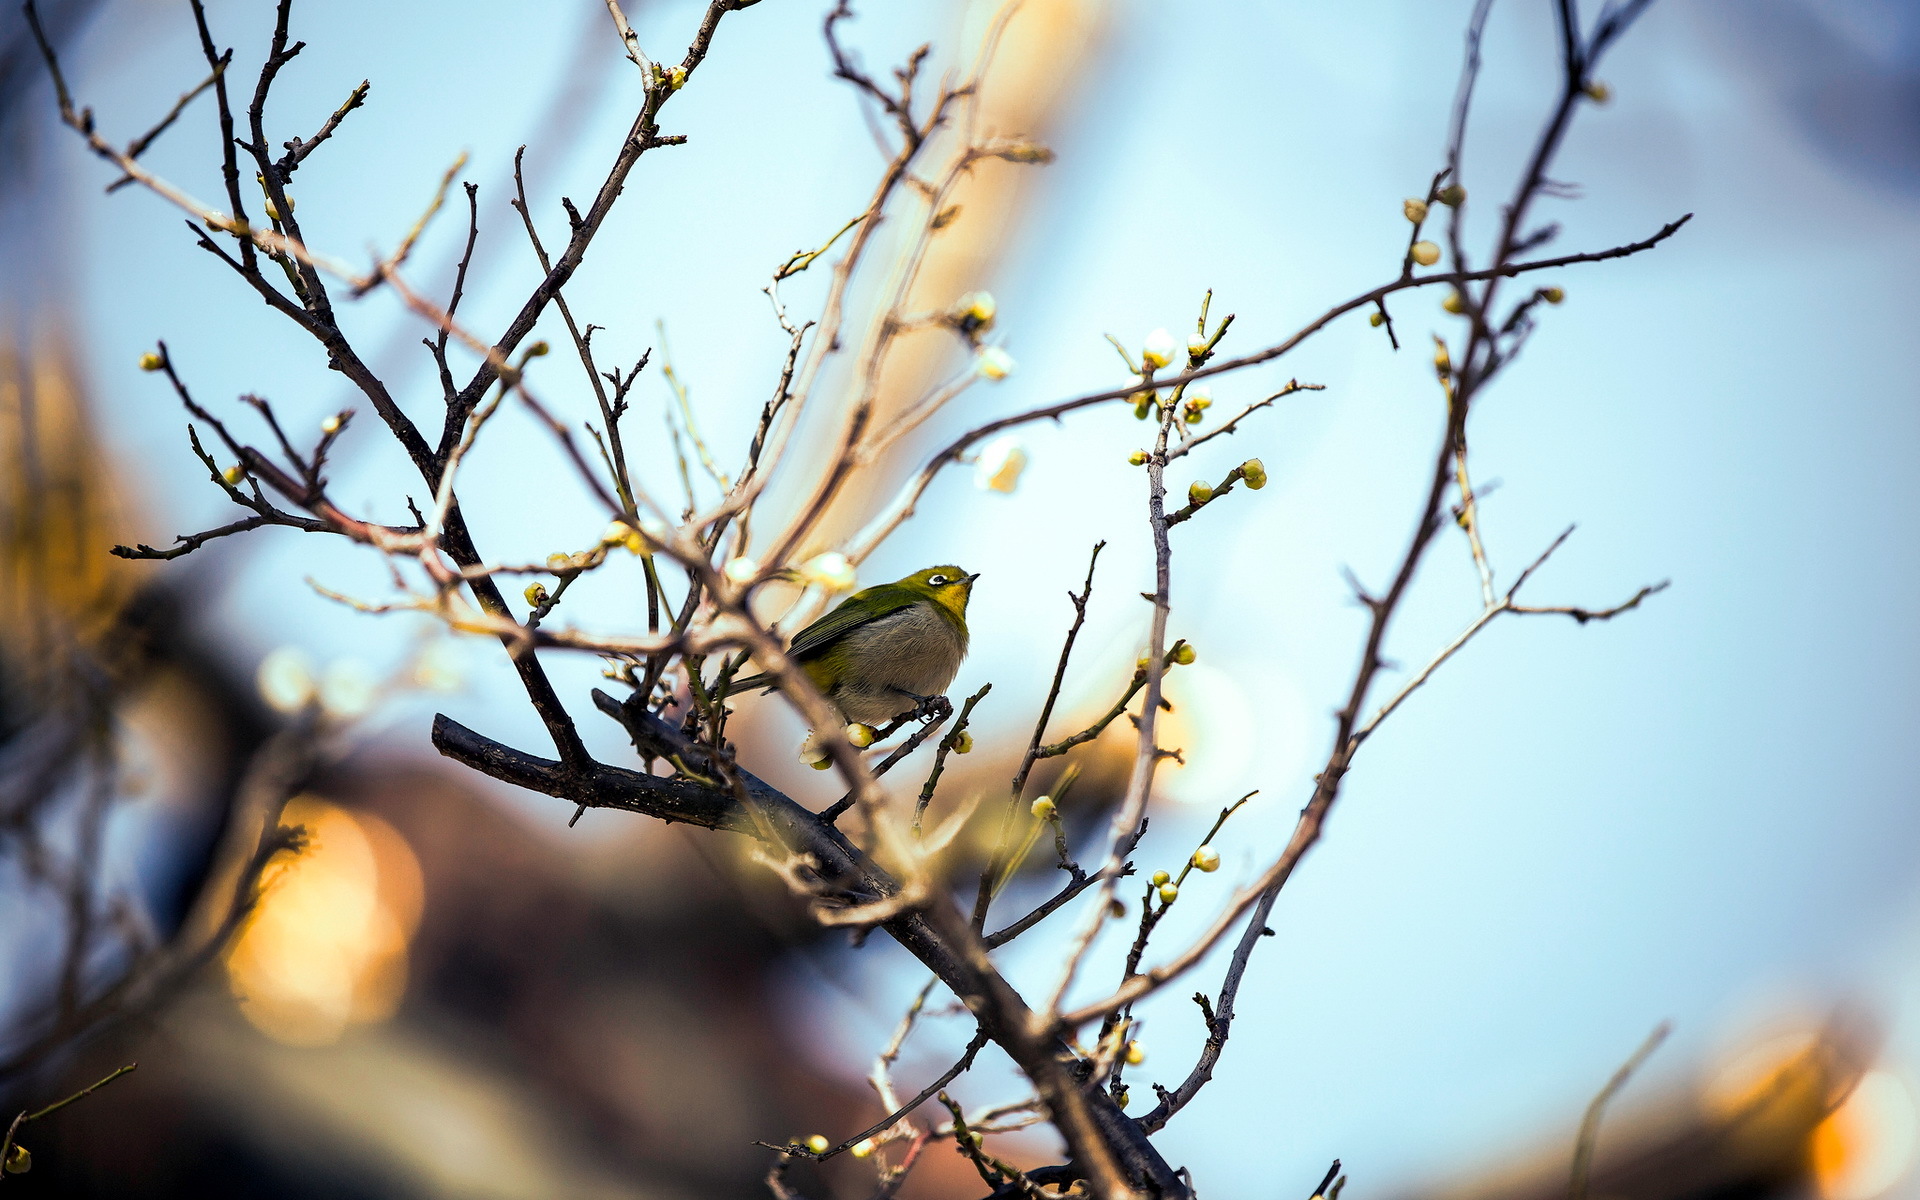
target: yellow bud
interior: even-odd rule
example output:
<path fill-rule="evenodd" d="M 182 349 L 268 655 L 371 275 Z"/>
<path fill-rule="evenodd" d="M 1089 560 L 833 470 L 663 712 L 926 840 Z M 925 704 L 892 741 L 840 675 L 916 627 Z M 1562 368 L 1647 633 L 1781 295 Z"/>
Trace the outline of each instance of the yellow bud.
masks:
<path fill-rule="evenodd" d="M 1196 384 L 1185 389 L 1184 394 L 1186 403 L 1190 408 L 1201 410 L 1209 408 L 1213 402 L 1210 388 L 1204 384 Z"/>
<path fill-rule="evenodd" d="M 1218 870 L 1221 861 L 1219 853 L 1210 845 L 1203 845 L 1194 852 L 1191 861 L 1193 866 L 1200 871 L 1210 873 Z"/>
<path fill-rule="evenodd" d="M 550 350 L 549 344 L 544 340 L 538 340 L 528 346 L 525 353 L 527 358 L 535 358 L 547 355 Z"/>
<path fill-rule="evenodd" d="M 1433 242 L 1423 240 L 1415 242 L 1411 248 L 1411 256 L 1414 262 L 1423 266 L 1432 266 L 1440 259 L 1440 248 Z"/>
<path fill-rule="evenodd" d="M 1453 314 L 1462 314 L 1465 310 L 1465 305 L 1462 295 L 1457 290 L 1449 292 L 1442 302 L 1442 308 L 1446 311 Z"/>
<path fill-rule="evenodd" d="M 1611 98 L 1611 88 L 1603 82 L 1598 80 L 1589 80 L 1584 89 L 1585 93 L 1594 103 L 1603 105 L 1609 102 Z"/>
<path fill-rule="evenodd" d="M 830 591 L 843 591 L 851 589 L 856 581 L 856 570 L 842 553 L 831 551 L 816 556 L 803 566 L 801 572 L 803 577 L 808 583 L 820 586 Z"/>
<path fill-rule="evenodd" d="M 759 564 L 751 557 L 741 556 L 729 560 L 722 569 L 726 578 L 737 585 L 744 585 L 750 583 L 758 576 L 760 569 Z"/>
<path fill-rule="evenodd" d="M 340 414 L 327 416 L 321 423 L 321 428 L 324 435 L 331 436 L 336 434 L 343 428 L 344 422 Z"/>
<path fill-rule="evenodd" d="M 1251 490 L 1260 490 L 1266 485 L 1268 478 L 1263 462 L 1257 458 L 1247 460 L 1241 465 L 1240 470 L 1246 486 Z"/>
<path fill-rule="evenodd" d="M 876 1146 L 872 1138 L 866 1138 L 850 1147 L 849 1153 L 857 1159 L 864 1159 L 869 1157 L 875 1152 Z"/>
<path fill-rule="evenodd" d="M 1435 370 L 1443 379 L 1451 374 L 1451 365 L 1450 356 L 1446 344 L 1436 337 L 1435 341 L 1436 347 L 1434 359 Z"/>
<path fill-rule="evenodd" d="M 1170 904 L 1178 898 L 1179 888 L 1170 882 L 1158 887 L 1158 894 L 1163 904 Z"/>
<path fill-rule="evenodd" d="M 1044 821 L 1051 820 L 1057 812 L 1055 803 L 1050 796 L 1042 795 L 1032 802 L 1030 811 L 1035 818 Z"/>
<path fill-rule="evenodd" d="M 1140 1065 L 1146 1060 L 1146 1052 L 1144 1046 L 1139 1041 L 1129 1041 L 1126 1048 L 1125 1061 L 1130 1065 Z"/>
<path fill-rule="evenodd" d="M 1187 351 L 1190 364 L 1197 366 L 1206 358 L 1209 352 L 1209 339 L 1202 335 L 1198 334 L 1188 336 Z"/>
<path fill-rule="evenodd" d="M 143 371 L 152 372 L 161 370 L 164 365 L 164 361 L 158 353 L 149 352 L 142 355 L 138 361 L 139 368 Z"/>
<path fill-rule="evenodd" d="M 1542 290 L 1542 297 L 1550 304 L 1557 305 L 1563 302 L 1565 298 L 1565 293 L 1563 289 L 1557 286 L 1551 286 Z"/>
<path fill-rule="evenodd" d="M 685 85 L 688 75 L 686 68 L 681 65 L 676 65 L 669 68 L 666 73 L 666 80 L 671 90 L 678 91 Z"/>
<path fill-rule="evenodd" d="M 635 531 L 622 521 L 613 521 L 603 532 L 601 539 L 601 545 L 611 546 L 624 544 Z"/>
<path fill-rule="evenodd" d="M 875 739 L 877 731 L 867 724 L 855 722 L 847 725 L 845 731 L 848 741 L 856 747 L 863 749 L 872 745 Z"/>
<path fill-rule="evenodd" d="M 1008 352 L 996 345 L 982 348 L 977 356 L 975 366 L 978 373 L 987 379 L 996 381 L 1006 378 L 1015 368 L 1015 361 Z"/>
<path fill-rule="evenodd" d="M 538 607 L 544 604 L 549 598 L 549 591 L 542 583 L 536 582 L 528 585 L 523 594 L 528 604 L 534 607 Z"/>
<path fill-rule="evenodd" d="M 1188 407 L 1182 415 L 1184 422 L 1190 425 L 1197 425 L 1204 419 L 1202 410 L 1196 408 Z"/>
<path fill-rule="evenodd" d="M 225 469 L 222 476 L 230 486 L 237 486 L 245 476 L 244 469 L 240 465 L 236 464 Z"/>
<path fill-rule="evenodd" d="M 811 761 L 807 764 L 813 769 L 818 770 L 826 770 L 831 768 L 832 762 L 830 757 L 824 757 L 819 759 Z"/>
<path fill-rule="evenodd" d="M 571 565 L 571 560 L 569 555 L 557 552 L 549 555 L 546 560 L 546 565 L 550 570 L 558 572 L 568 570 Z"/>
<path fill-rule="evenodd" d="M 979 329 L 989 327 L 993 322 L 997 312 L 997 303 L 992 295 L 985 291 L 975 291 L 961 296 L 952 311 L 952 318 L 965 329 Z"/>
<path fill-rule="evenodd" d="M 633 555 L 644 556 L 650 555 L 651 551 L 647 542 L 638 531 L 631 531 L 624 540 L 624 545 Z"/>
<path fill-rule="evenodd" d="M 1437 193 L 1437 199 L 1442 203 L 1451 207 L 1456 207 L 1465 201 L 1467 194 L 1466 189 L 1455 182 L 1444 187 Z"/>
<path fill-rule="evenodd" d="M 1203 505 L 1212 498 L 1213 492 L 1211 486 L 1202 481 L 1193 481 L 1188 490 L 1188 498 L 1190 503 L 1196 506 Z"/>
<path fill-rule="evenodd" d="M 817 1155 L 823 1154 L 833 1145 L 824 1135 L 816 1134 L 807 1138 L 805 1144 L 808 1150 Z"/>
<path fill-rule="evenodd" d="M 1157 888 L 1167 885 L 1170 881 L 1171 877 L 1167 871 L 1163 870 L 1156 870 L 1150 877 L 1150 881 L 1153 886 Z"/>
<path fill-rule="evenodd" d="M 1384 314 L 1377 310 L 1369 314 L 1369 321 L 1370 325 L 1377 328 L 1384 324 L 1385 320 Z"/>
<path fill-rule="evenodd" d="M 1148 460 L 1148 454 L 1143 450 L 1136 450 L 1129 455 L 1127 460 L 1130 465 L 1137 466 L 1144 465 Z"/>
<path fill-rule="evenodd" d="M 952 740 L 953 752 L 957 754 L 969 754 L 973 748 L 973 738 L 970 732 L 963 730 L 954 736 Z"/>
<path fill-rule="evenodd" d="M 1117 1104 L 1124 1109 L 1129 1102 L 1130 1096 L 1130 1090 L 1123 1087 L 1119 1093 L 1115 1098 Z"/>
<path fill-rule="evenodd" d="M 1123 919 L 1127 913 L 1127 909 L 1124 902 L 1116 898 L 1111 903 L 1109 907 L 1109 916 L 1114 919 Z"/>
<path fill-rule="evenodd" d="M 1151 332 L 1143 342 L 1141 354 L 1143 366 L 1151 371 L 1166 367 L 1172 360 L 1176 347 L 1173 337 L 1162 327 Z"/>
<path fill-rule="evenodd" d="M 4 1172 L 8 1174 L 23 1174 L 31 1171 L 32 1157 L 30 1153 L 25 1147 L 15 1143 L 9 1149 L 4 1165 Z"/>
<path fill-rule="evenodd" d="M 1134 398 L 1134 414 L 1137 420 L 1145 420 L 1153 406 L 1153 397 L 1149 394 L 1140 394 Z"/>
<path fill-rule="evenodd" d="M 1407 220 L 1417 225 L 1425 221 L 1428 215 L 1429 207 L 1425 200 L 1418 198 L 1408 198 L 1403 203 L 1403 212 Z"/>
<path fill-rule="evenodd" d="M 1172 653 L 1172 661 L 1179 665 L 1190 665 L 1196 661 L 1197 655 L 1193 646 L 1183 640 L 1176 644 Z"/>

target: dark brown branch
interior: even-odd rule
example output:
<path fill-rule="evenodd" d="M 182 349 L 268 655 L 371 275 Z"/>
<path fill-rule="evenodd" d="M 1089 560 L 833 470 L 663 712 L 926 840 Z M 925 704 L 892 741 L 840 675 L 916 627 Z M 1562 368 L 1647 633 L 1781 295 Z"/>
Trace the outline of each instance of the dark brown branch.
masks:
<path fill-rule="evenodd" d="M 305 160 L 336 131 L 346 116 L 364 103 L 370 89 L 370 81 L 363 80 L 350 94 L 346 101 L 328 118 L 312 139 L 303 141 L 296 136 L 283 144 L 286 153 L 276 164 L 283 175 L 289 178 Z"/>
<path fill-rule="evenodd" d="M 599 765 L 587 776 L 491 741 L 442 716 L 435 719 L 434 744 L 444 754 L 496 778 L 591 807 L 610 807 L 746 833 L 761 822 L 783 851 L 808 862 L 821 887 L 839 896 L 884 898 L 897 894 L 900 885 L 834 828 L 774 788 L 735 766 L 732 770 L 757 810 L 753 815 L 731 794 Z M 1058 1038 L 1035 1031 L 1034 1013 L 991 964 L 962 914 L 940 897 L 930 897 L 922 909 L 894 913 L 880 926 L 933 972 L 977 1017 L 992 1040 L 1006 1050 L 1035 1086 L 1072 1147 L 1098 1146 L 1118 1159 L 1120 1170 L 1175 1199 L 1191 1193 L 1128 1117 L 1101 1091 L 1087 1088 L 1076 1072 L 1077 1057 Z M 648 713 L 629 711 L 629 728 L 667 744 L 683 742 L 678 733 Z"/>

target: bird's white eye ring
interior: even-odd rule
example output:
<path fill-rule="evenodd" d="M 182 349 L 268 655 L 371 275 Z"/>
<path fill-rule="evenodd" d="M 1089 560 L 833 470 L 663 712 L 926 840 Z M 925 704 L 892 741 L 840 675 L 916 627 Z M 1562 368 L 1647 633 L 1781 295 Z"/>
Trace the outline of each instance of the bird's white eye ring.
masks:
<path fill-rule="evenodd" d="M 936 586 L 943 586 L 949 582 L 948 577 L 937 574 L 929 578 L 929 584 Z"/>

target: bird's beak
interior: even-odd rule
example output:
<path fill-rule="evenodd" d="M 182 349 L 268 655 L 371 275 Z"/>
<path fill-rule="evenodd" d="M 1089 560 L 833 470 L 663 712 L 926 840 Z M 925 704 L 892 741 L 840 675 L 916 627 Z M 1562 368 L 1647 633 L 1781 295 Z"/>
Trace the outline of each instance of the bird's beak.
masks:
<path fill-rule="evenodd" d="M 977 572 L 967 576 L 967 583 L 970 585 L 980 577 L 981 573 Z"/>

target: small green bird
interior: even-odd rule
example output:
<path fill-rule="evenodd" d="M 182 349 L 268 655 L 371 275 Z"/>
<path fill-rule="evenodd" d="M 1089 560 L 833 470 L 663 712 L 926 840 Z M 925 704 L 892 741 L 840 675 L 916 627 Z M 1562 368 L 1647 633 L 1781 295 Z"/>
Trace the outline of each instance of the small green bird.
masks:
<path fill-rule="evenodd" d="M 966 611 L 973 583 L 980 575 L 951 564 L 924 569 L 893 583 L 876 586 L 857 592 L 794 636 L 787 652 L 848 721 L 878 726 L 914 708 L 920 698 L 941 695 L 957 673 L 968 647 Z M 733 682 L 734 692 L 775 686 L 772 677 L 764 674 Z"/>

